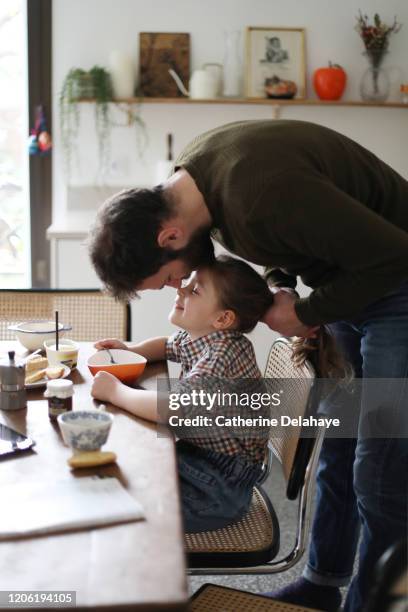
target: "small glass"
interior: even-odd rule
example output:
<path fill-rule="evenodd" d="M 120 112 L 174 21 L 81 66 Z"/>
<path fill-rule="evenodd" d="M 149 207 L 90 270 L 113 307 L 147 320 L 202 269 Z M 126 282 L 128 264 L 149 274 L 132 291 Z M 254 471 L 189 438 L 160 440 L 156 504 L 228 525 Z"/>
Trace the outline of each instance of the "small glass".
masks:
<path fill-rule="evenodd" d="M 401 84 L 400 88 L 401 96 L 401 102 L 404 104 L 408 104 L 408 84 Z"/>
<path fill-rule="evenodd" d="M 48 414 L 51 421 L 55 421 L 60 414 L 63 414 L 72 410 L 72 397 L 74 393 L 73 382 L 69 380 L 61 379 L 57 379 L 48 381 L 46 390 L 44 393 L 44 397 L 48 398 Z"/>

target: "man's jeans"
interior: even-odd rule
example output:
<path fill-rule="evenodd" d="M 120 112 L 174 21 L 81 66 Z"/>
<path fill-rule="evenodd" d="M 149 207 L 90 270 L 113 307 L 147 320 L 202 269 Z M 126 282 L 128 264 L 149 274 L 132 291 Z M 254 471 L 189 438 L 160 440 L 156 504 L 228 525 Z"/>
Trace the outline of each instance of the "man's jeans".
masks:
<path fill-rule="evenodd" d="M 374 578 L 375 565 L 382 553 L 395 542 L 406 537 L 408 520 L 407 510 L 408 439 L 404 437 L 394 438 L 362 437 L 343 439 L 326 438 L 323 444 L 317 479 L 317 507 L 313 525 L 309 561 L 303 576 L 317 584 L 339 586 L 346 585 L 351 578 L 360 530 L 361 534 L 358 572 L 351 584 L 345 606 L 346 612 L 356 612 L 362 610 Z M 352 320 L 329 325 L 338 344 L 354 368 L 356 377 L 402 379 L 408 377 L 408 282 L 402 287 L 372 304 Z M 399 397 L 387 397 L 387 404 L 392 407 L 394 417 L 406 433 L 408 410 L 405 391 L 405 402 Z M 378 399 L 371 394 L 364 394 L 364 381 L 362 399 L 354 407 L 362 414 L 368 411 L 384 409 L 384 394 L 380 391 Z M 364 404 L 370 395 L 370 407 Z M 328 403 L 335 409 L 335 399 Z"/>

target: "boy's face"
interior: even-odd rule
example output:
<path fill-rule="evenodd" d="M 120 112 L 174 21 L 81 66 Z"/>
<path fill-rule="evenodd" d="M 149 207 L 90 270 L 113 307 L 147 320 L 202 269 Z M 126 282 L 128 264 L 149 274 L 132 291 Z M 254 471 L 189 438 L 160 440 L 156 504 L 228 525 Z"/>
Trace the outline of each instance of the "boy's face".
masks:
<path fill-rule="evenodd" d="M 192 274 L 185 286 L 177 290 L 177 297 L 173 308 L 169 316 L 170 322 L 179 327 L 189 332 L 193 339 L 223 328 L 222 320 L 225 310 L 220 307 L 217 294 L 209 272 L 205 270 L 200 270 Z"/>

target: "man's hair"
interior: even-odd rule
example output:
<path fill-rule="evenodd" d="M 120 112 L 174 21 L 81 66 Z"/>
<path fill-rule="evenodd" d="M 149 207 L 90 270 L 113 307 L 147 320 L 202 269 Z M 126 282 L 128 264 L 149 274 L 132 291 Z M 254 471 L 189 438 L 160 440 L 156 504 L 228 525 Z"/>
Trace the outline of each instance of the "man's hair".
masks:
<path fill-rule="evenodd" d="M 191 238 L 187 246 L 177 251 L 160 247 L 157 242 L 159 232 L 164 222 L 175 215 L 174 205 L 164 191 L 161 185 L 150 189 L 126 189 L 116 194 L 106 201 L 97 215 L 96 223 L 90 233 L 88 244 L 90 257 L 97 274 L 109 292 L 119 299 L 128 299 L 137 296 L 137 288 L 143 280 L 156 273 L 162 266 L 175 259 L 183 259 L 193 269 L 213 256 L 213 249 L 208 230 L 198 229 Z"/>

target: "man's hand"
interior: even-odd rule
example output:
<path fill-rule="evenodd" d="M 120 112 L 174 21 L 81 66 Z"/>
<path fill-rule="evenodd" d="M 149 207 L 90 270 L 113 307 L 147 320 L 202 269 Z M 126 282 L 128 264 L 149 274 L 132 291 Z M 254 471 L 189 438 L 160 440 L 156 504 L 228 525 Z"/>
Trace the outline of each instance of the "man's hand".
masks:
<path fill-rule="evenodd" d="M 91 394 L 94 398 L 99 400 L 108 402 L 113 404 L 113 397 L 117 386 L 121 384 L 119 380 L 108 372 L 100 371 L 95 375 L 92 385 L 91 390 Z"/>
<path fill-rule="evenodd" d="M 274 303 L 265 314 L 261 321 L 274 331 L 288 337 L 294 336 L 311 338 L 316 337 L 319 326 L 310 327 L 302 323 L 298 318 L 295 311 L 294 304 L 297 298 L 294 294 L 285 290 L 279 290 L 274 295 Z"/>

